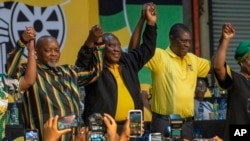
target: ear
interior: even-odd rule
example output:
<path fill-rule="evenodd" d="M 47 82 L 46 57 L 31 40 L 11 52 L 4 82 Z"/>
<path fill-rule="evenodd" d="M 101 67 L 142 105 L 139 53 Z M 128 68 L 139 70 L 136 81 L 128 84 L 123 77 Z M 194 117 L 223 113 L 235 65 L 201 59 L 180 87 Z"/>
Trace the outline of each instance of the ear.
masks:
<path fill-rule="evenodd" d="M 171 34 L 169 38 L 171 39 L 169 40 L 174 40 L 174 36 L 172 35 Z"/>

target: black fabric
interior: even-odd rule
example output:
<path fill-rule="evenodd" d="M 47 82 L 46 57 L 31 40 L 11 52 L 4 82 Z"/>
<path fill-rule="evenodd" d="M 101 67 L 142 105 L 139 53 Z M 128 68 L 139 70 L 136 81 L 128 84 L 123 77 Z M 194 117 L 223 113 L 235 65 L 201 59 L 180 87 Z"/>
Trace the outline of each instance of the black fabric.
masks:
<path fill-rule="evenodd" d="M 156 26 L 147 25 L 144 32 L 143 37 L 143 42 L 141 46 L 128 53 L 123 52 L 119 62 L 121 74 L 123 78 L 125 84 L 134 102 L 135 109 L 139 109 L 143 110 L 143 106 L 142 99 L 140 93 L 140 83 L 138 77 L 138 73 L 140 69 L 144 66 L 149 59 L 153 57 L 155 51 L 156 43 L 156 37 L 157 35 L 156 30 Z M 103 70 L 98 79 L 94 82 L 86 86 L 85 87 L 86 94 L 85 101 L 85 108 L 83 118 L 86 124 L 89 124 L 87 119 L 91 114 L 96 113 L 107 113 L 114 117 L 115 117 L 117 104 L 117 86 L 116 81 L 112 74 L 109 70 L 104 64 Z M 77 61 L 77 66 L 81 66 L 80 61 Z"/>
<path fill-rule="evenodd" d="M 228 74 L 225 79 L 226 80 L 220 81 L 219 80 L 219 84 L 223 86 L 228 90 L 228 94 L 227 103 L 228 103 L 226 120 L 225 133 L 223 140 L 228 141 L 229 139 L 229 128 L 231 124 L 239 125 L 250 124 L 250 112 L 248 112 L 249 109 L 248 109 L 250 98 L 250 80 L 247 79 L 242 75 L 233 71 L 231 71 L 232 73 L 232 79 Z"/>

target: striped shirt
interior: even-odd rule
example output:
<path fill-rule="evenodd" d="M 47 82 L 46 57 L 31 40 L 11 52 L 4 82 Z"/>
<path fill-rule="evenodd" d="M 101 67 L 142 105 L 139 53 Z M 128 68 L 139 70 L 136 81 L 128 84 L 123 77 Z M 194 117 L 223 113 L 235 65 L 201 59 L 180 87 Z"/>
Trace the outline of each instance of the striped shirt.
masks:
<path fill-rule="evenodd" d="M 86 70 L 86 68 L 81 68 L 76 66 L 70 65 L 64 65 L 52 68 L 37 61 L 37 72 L 36 81 L 34 85 L 24 92 L 23 101 L 24 109 L 25 128 L 30 128 L 32 129 L 37 128 L 40 132 L 40 136 L 43 135 L 43 126 L 46 121 L 51 117 L 56 115 L 63 116 L 71 114 L 75 114 L 79 115 L 80 98 L 79 87 L 90 83 L 94 81 L 98 77 L 100 72 L 102 69 L 102 54 L 100 49 L 93 49 L 94 56 L 90 62 L 94 63 L 88 65 L 92 66 Z M 23 64 L 18 67 L 20 63 L 21 57 L 24 51 L 24 47 L 17 43 L 17 51 L 11 55 L 13 55 L 8 70 L 8 75 L 15 78 L 19 78 L 23 76 L 25 72 L 26 64 Z M 62 140 L 69 140 L 65 138 L 67 137 L 62 137 Z M 42 138 L 39 139 L 42 140 Z"/>

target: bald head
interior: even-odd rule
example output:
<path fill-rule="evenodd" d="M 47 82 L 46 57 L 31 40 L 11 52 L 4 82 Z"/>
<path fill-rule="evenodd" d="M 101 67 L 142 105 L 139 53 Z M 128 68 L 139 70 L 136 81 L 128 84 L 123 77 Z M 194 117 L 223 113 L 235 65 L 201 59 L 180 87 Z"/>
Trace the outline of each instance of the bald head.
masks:
<path fill-rule="evenodd" d="M 44 44 L 48 44 L 46 43 L 53 41 L 53 42 L 57 42 L 56 38 L 52 36 L 46 35 L 45 36 L 41 36 L 37 41 L 36 45 L 36 49 L 40 48 L 44 46 Z"/>
<path fill-rule="evenodd" d="M 57 66 L 58 62 L 59 62 L 60 54 L 60 50 L 59 45 L 56 39 L 57 38 L 55 38 L 51 36 L 41 36 L 37 41 L 36 47 L 37 59 L 42 63 L 50 66 L 53 67 Z"/>

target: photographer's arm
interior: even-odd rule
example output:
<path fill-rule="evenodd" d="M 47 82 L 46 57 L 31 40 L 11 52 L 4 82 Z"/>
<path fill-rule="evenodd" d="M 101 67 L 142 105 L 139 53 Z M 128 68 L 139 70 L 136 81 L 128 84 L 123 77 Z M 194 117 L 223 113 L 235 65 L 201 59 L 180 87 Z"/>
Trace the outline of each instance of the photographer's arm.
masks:
<path fill-rule="evenodd" d="M 107 140 L 110 141 L 119 141 L 119 135 L 117 133 L 117 125 L 115 121 L 109 114 L 105 113 L 104 112 L 103 119 L 105 124 L 107 128 Z"/>
<path fill-rule="evenodd" d="M 124 125 L 123 130 L 120 136 L 120 141 L 128 141 L 130 138 L 130 129 L 129 124 L 130 126 L 130 121 L 129 117 L 127 117 L 126 122 Z"/>

